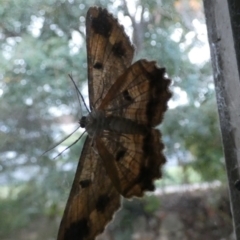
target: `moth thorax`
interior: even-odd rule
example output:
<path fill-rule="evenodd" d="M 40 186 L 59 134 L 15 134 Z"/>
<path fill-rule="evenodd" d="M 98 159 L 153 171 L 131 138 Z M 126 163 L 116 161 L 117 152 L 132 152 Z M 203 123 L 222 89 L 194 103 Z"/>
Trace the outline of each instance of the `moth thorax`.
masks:
<path fill-rule="evenodd" d="M 83 119 L 84 124 L 83 124 L 86 130 L 90 137 L 99 136 L 103 132 L 105 123 L 105 119 L 106 119 L 105 115 L 103 111 L 93 110 L 93 111 L 89 113 L 89 115 L 85 118 L 87 119 Z"/>
<path fill-rule="evenodd" d="M 145 135 L 147 132 L 147 130 L 145 126 L 138 123 L 129 119 L 123 118 L 121 117 L 111 116 L 106 118 L 105 123 L 104 129 L 107 130 L 109 130 L 117 133 L 126 134 L 140 134 Z"/>

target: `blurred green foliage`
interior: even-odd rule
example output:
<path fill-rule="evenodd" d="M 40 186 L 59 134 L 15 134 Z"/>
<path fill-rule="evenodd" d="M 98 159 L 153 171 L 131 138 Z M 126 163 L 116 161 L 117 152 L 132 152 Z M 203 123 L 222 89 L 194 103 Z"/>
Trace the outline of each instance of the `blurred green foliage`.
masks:
<path fill-rule="evenodd" d="M 117 2 L 110 0 L 89 1 L 73 0 L 32 0 L 28 1 L 20 0 L 2 0 L 0 6 L 0 45 L 1 49 L 0 54 L 0 146 L 1 151 L 0 168 L 0 215 L 5 217 L 0 219 L 0 239 L 11 239 L 12 233 L 27 227 L 35 219 L 44 217 L 54 219 L 56 228 L 52 234 L 44 239 L 51 239 L 56 232 L 68 195 L 81 149 L 83 139 L 65 153 L 56 159 L 57 148 L 42 156 L 40 155 L 67 133 L 61 127 L 73 122 L 77 123 L 80 110 L 74 89 L 67 75 L 71 73 L 80 89 L 87 83 L 87 70 L 85 40 L 85 16 L 88 8 L 93 5 L 106 7 L 116 16 L 121 12 L 130 19 L 133 28 L 132 37 L 136 47 L 136 54 L 135 59 L 144 58 L 155 60 L 162 66 L 166 67 L 168 75 L 173 79 L 172 90 L 174 94 L 173 101 L 175 105 L 166 114 L 162 129 L 167 158 L 177 166 L 184 169 L 194 169 L 199 175 L 203 181 L 225 180 L 224 164 L 222 154 L 212 76 L 210 62 L 204 62 L 199 65 L 191 63 L 188 54 L 203 43 L 192 23 L 195 18 L 204 25 L 204 19 L 201 7 L 201 1 L 197 0 L 193 1 L 195 7 L 181 1 L 171 0 L 154 1 L 142 0 L 136 1 L 136 7 L 138 14 L 132 14 L 134 7 L 129 5 L 123 0 Z M 147 213 L 155 210 L 159 205 L 152 196 L 147 201 L 145 208 Z M 193 35 L 192 41 L 186 44 L 189 33 Z M 187 95 L 187 102 L 182 105 L 182 98 Z M 177 31 L 179 36 L 178 40 L 172 40 Z M 75 140 L 71 137 L 67 144 Z"/>

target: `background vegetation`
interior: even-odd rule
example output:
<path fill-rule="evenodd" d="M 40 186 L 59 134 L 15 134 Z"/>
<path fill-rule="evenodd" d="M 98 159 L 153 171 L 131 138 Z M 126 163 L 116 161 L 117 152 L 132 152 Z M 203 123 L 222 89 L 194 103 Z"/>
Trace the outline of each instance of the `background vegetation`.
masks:
<path fill-rule="evenodd" d="M 71 131 L 78 121 L 80 110 L 74 90 L 67 75 L 72 74 L 81 91 L 86 95 L 87 70 L 85 40 L 85 16 L 88 8 L 93 5 L 103 6 L 113 13 L 125 27 L 136 47 L 135 59 L 144 58 L 155 60 L 162 66 L 166 67 L 169 76 L 173 79 L 172 90 L 174 95 L 169 105 L 169 110 L 161 127 L 168 163 L 166 167 L 164 180 L 158 183 L 158 187 L 188 183 L 220 181 L 224 184 L 226 180 L 216 106 L 211 68 L 206 43 L 207 39 L 201 0 L 139 0 L 135 2 L 124 0 L 113 1 L 109 0 L 90 1 L 76 0 L 2 0 L 0 6 L 0 60 L 0 205 L 0 239 L 7 239 L 22 239 L 54 239 L 68 195 L 79 157 L 83 139 L 59 157 L 54 159 L 57 153 L 64 148 L 58 147 L 42 156 L 40 155 Z M 145 214 L 152 214 L 159 208 L 160 202 L 153 197 L 145 198 L 142 204 Z M 129 230 L 116 232 L 118 239 L 129 239 L 134 229 L 126 228 Z M 125 209 L 125 219 L 135 219 L 133 214 Z M 69 139 L 64 146 L 68 146 L 78 135 Z"/>

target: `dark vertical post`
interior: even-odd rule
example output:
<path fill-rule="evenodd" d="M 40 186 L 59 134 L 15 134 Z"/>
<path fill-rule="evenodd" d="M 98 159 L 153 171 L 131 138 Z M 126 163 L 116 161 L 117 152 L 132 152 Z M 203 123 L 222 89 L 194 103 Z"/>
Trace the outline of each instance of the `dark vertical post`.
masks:
<path fill-rule="evenodd" d="M 240 61 L 240 0 L 204 0 L 204 5 L 208 34 L 213 70 L 216 93 L 222 136 L 228 180 L 231 207 L 233 218 L 233 223 L 236 236 L 236 239 L 240 239 L 240 191 L 236 188 L 234 184 L 240 177 L 240 93 L 240 81 L 239 77 Z"/>

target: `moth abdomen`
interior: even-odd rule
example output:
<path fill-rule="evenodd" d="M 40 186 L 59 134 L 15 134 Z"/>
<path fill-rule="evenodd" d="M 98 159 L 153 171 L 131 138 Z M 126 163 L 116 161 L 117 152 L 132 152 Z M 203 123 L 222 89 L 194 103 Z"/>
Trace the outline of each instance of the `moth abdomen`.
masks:
<path fill-rule="evenodd" d="M 107 130 L 120 133 L 127 134 L 140 134 L 144 135 L 147 133 L 147 129 L 146 126 L 143 125 L 129 119 L 114 116 L 110 116 L 105 119 L 104 130 Z"/>

